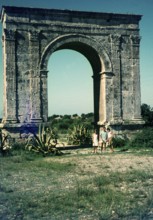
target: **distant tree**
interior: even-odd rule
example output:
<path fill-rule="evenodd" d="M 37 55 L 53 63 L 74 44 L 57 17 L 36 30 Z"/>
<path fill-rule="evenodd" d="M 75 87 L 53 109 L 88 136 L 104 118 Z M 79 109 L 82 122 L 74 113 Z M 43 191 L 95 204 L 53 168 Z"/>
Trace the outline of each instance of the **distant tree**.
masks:
<path fill-rule="evenodd" d="M 63 119 L 71 119 L 71 115 L 65 115 L 64 114 Z"/>
<path fill-rule="evenodd" d="M 55 114 L 51 116 L 53 117 L 51 118 L 56 118 L 60 116 L 61 115 L 57 115 Z"/>
<path fill-rule="evenodd" d="M 69 123 L 65 122 L 59 124 L 59 129 L 62 130 L 67 130 L 69 127 Z"/>
<path fill-rule="evenodd" d="M 87 118 L 86 117 L 86 116 L 83 112 L 81 115 L 82 120 L 83 119 Z"/>
<path fill-rule="evenodd" d="M 142 104 L 141 107 L 141 113 L 142 117 L 146 124 L 147 125 L 152 126 L 153 124 L 153 107 L 152 109 L 149 105 L 145 104 Z"/>
<path fill-rule="evenodd" d="M 75 117 L 78 117 L 78 114 L 74 114 L 71 116 Z"/>
<path fill-rule="evenodd" d="M 86 116 L 86 118 L 93 117 L 94 115 L 94 113 L 90 112 L 92 113 L 88 113 L 84 116 Z"/>
<path fill-rule="evenodd" d="M 55 119 L 56 118 L 60 117 L 61 116 L 55 114 L 53 115 L 48 117 L 48 121 L 51 121 Z"/>

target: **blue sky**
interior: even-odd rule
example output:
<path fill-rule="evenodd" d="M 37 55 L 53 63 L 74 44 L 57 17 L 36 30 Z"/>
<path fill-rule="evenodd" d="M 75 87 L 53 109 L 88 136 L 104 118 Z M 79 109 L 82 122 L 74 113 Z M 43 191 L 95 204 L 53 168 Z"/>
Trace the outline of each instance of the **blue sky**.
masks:
<path fill-rule="evenodd" d="M 3 5 L 29 7 L 64 9 L 87 11 L 104 12 L 119 13 L 138 14 L 143 15 L 142 19 L 140 22 L 140 34 L 142 38 L 140 45 L 140 66 L 141 88 L 141 103 L 145 103 L 153 107 L 153 0 L 28 0 L 24 1 L 18 0 L 1 0 L 0 7 Z M 50 58 L 48 66 L 49 74 L 48 83 L 49 87 L 48 91 L 49 105 L 49 115 L 54 114 L 72 114 L 79 113 L 77 114 L 92 112 L 93 110 L 93 98 L 92 73 L 91 66 L 84 56 L 74 51 L 64 50 L 63 51 L 59 51 L 53 54 Z M 2 95 L 3 91 L 2 74 L 3 70 L 2 63 L 2 44 L 0 41 L 0 118 L 2 115 Z M 1 34 L 2 25 L 0 25 L 0 36 Z"/>

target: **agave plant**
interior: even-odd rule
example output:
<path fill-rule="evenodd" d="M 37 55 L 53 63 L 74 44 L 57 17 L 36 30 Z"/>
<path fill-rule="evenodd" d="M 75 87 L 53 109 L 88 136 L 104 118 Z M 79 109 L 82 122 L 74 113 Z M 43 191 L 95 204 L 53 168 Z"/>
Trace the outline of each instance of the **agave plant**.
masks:
<path fill-rule="evenodd" d="M 87 127 L 83 125 L 78 125 L 74 126 L 72 130 L 70 130 L 68 138 L 68 141 L 70 144 L 81 145 L 91 144 L 91 134 Z"/>
<path fill-rule="evenodd" d="M 43 126 L 45 125 L 40 124 L 38 134 L 32 132 L 32 135 L 29 136 L 26 144 L 25 148 L 31 151 L 33 151 L 37 153 L 41 153 L 44 156 L 51 154 L 56 154 L 60 155 L 61 154 L 60 150 L 56 148 L 57 143 L 58 145 L 57 139 L 57 135 L 53 130 L 48 127 Z"/>
<path fill-rule="evenodd" d="M 0 154 L 3 156 L 8 155 L 10 152 L 12 148 L 12 146 L 10 144 L 11 136 L 7 134 L 4 134 L 0 128 Z"/>

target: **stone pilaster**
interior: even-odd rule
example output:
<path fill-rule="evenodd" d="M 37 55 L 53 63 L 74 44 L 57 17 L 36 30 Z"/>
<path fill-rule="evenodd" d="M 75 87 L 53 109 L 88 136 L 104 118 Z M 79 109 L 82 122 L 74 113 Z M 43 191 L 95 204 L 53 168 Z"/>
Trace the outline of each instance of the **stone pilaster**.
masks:
<path fill-rule="evenodd" d="M 112 81 L 113 73 L 111 72 L 102 72 L 100 75 L 100 90 L 99 113 L 99 120 L 98 124 L 104 124 L 109 121 L 110 118 L 112 118 L 112 111 L 113 93 L 113 88 Z"/>
<path fill-rule="evenodd" d="M 113 78 L 114 74 L 111 72 L 103 72 L 103 77 L 105 77 L 105 91 L 106 107 L 106 121 L 108 121 L 113 118 L 113 108 L 112 110 L 113 102 Z"/>
<path fill-rule="evenodd" d="M 133 81 L 133 88 L 134 104 L 133 119 L 136 120 L 141 120 L 141 100 L 140 83 L 140 70 L 139 65 L 140 67 L 139 58 L 139 53 L 140 37 L 138 36 L 130 36 L 131 42 L 131 53 L 132 63 Z"/>
<path fill-rule="evenodd" d="M 122 75 L 121 58 L 121 36 L 119 35 L 112 35 L 110 36 L 111 42 L 111 51 L 112 55 L 113 71 L 114 75 L 113 82 L 113 94 L 112 117 L 112 123 L 120 123 L 122 120 L 122 96 L 121 85 Z"/>
<path fill-rule="evenodd" d="M 99 104 L 99 120 L 98 124 L 100 125 L 104 124 L 104 123 L 106 120 L 106 92 L 105 87 L 106 89 L 106 83 L 105 74 L 101 73 L 100 74 L 100 89 Z"/>
<path fill-rule="evenodd" d="M 98 73 L 96 73 L 92 76 L 93 80 L 93 89 L 94 93 L 93 91 L 94 97 L 94 120 L 95 124 L 97 124 L 99 120 L 100 115 L 99 114 L 99 108 L 100 92 L 100 83 L 101 79 L 100 81 L 101 75 Z"/>
<path fill-rule="evenodd" d="M 41 112 L 41 108 L 40 91 L 40 73 L 38 69 L 39 57 L 39 32 L 35 31 L 31 31 L 29 34 L 29 41 L 30 59 L 30 82 L 31 96 L 30 94 L 31 102 L 31 122 L 38 122 L 42 121 Z"/>
<path fill-rule="evenodd" d="M 17 82 L 16 75 L 16 31 L 12 30 L 4 29 L 3 43 L 3 47 L 4 51 L 3 50 L 4 62 L 4 107 L 4 114 L 3 123 L 16 123 L 17 121 L 17 89 L 16 80 Z"/>
<path fill-rule="evenodd" d="M 41 81 L 41 87 L 40 91 L 41 95 L 41 112 L 42 118 L 44 122 L 47 122 L 48 118 L 48 90 L 47 85 L 48 71 L 44 70 L 42 70 L 40 71 Z"/>

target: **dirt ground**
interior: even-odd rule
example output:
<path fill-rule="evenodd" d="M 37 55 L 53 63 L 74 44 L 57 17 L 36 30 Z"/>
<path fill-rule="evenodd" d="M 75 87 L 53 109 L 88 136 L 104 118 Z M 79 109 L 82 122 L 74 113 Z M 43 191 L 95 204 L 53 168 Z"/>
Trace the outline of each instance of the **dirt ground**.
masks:
<path fill-rule="evenodd" d="M 114 173 L 119 172 L 119 177 L 123 172 L 123 176 L 127 175 L 131 172 L 146 173 L 150 175 L 150 178 L 144 179 L 144 182 L 134 177 L 129 184 L 124 181 L 118 186 L 122 192 L 127 192 L 131 196 L 139 190 L 140 194 L 143 192 L 148 192 L 152 190 L 153 182 L 153 152 L 149 153 L 148 151 L 141 152 L 127 151 L 123 151 L 117 150 L 112 153 L 107 148 L 106 152 L 101 152 L 99 148 L 98 153 L 94 154 L 92 148 L 85 148 L 87 149 L 66 150 L 64 151 L 65 155 L 64 157 L 55 157 L 53 160 L 62 163 L 70 163 L 75 165 L 74 173 L 70 173 L 64 177 L 61 177 L 60 181 L 63 183 L 63 187 L 70 189 L 74 187 L 74 183 L 78 180 L 85 181 L 101 175 L 108 176 Z M 151 205 L 147 214 L 143 219 L 148 220 L 153 220 L 153 209 L 152 205 Z M 141 197 L 139 202 L 143 204 L 144 200 L 143 195 L 138 195 Z M 52 160 L 51 158 L 45 158 L 46 161 L 51 162 Z M 136 216 L 134 220 L 138 219 Z M 88 218 L 91 219 L 93 218 Z"/>
<path fill-rule="evenodd" d="M 93 153 L 93 148 L 81 148 L 70 149 L 61 149 L 63 156 L 45 157 L 30 162 L 35 166 L 29 171 L 29 166 L 23 172 L 19 172 L 19 169 L 12 171 L 8 170 L 6 174 L 1 172 L 5 177 L 3 182 L 3 186 L 7 185 L 8 190 L 5 190 L 5 187 L 0 188 L 4 190 L 7 197 L 9 192 L 13 194 L 20 192 L 27 196 L 25 201 L 29 201 L 29 197 L 33 203 L 38 195 L 42 192 L 42 199 L 45 195 L 49 202 L 50 195 L 58 199 L 59 202 L 61 198 L 67 198 L 71 199 L 69 192 L 74 192 L 82 187 L 88 186 L 87 190 L 92 189 L 96 193 L 98 189 L 94 181 L 98 177 L 103 176 L 107 176 L 111 177 L 111 175 L 117 173 L 113 182 L 110 183 L 110 189 L 113 189 L 112 192 L 120 192 L 126 195 L 129 200 L 127 202 L 126 207 L 128 207 L 127 211 L 132 209 L 134 204 L 136 209 L 138 205 L 145 208 L 144 213 L 145 217 L 141 218 L 138 217 L 139 213 L 137 213 L 131 218 L 126 217 L 126 212 L 125 214 L 125 218 L 119 218 L 117 213 L 112 210 L 112 219 L 139 220 L 137 219 L 149 220 L 153 220 L 153 193 L 152 189 L 153 183 L 153 151 L 123 151 L 115 149 L 115 152 L 111 153 L 109 149 L 101 153 L 100 149 L 98 149 L 98 153 Z M 93 210 L 92 204 L 88 204 L 86 210 L 90 209 L 88 213 L 83 212 L 82 209 L 76 209 L 76 214 L 80 217 L 76 218 L 68 218 L 66 219 L 93 220 L 104 219 L 99 217 L 98 212 Z M 14 162 L 11 163 L 21 166 L 21 161 L 18 161 L 19 157 L 15 158 L 11 157 Z M 138 174 L 142 174 L 146 173 L 150 174 L 143 178 L 139 178 Z M 56 216 L 51 219 L 62 219 L 60 213 Z M 131 179 L 127 182 L 127 177 L 130 173 Z M 59 172 L 62 167 L 65 167 L 63 171 Z M 4 219 L 14 219 L 16 218 L 6 218 Z M 148 200 L 149 206 L 146 205 Z M 28 215 L 26 211 L 24 215 Z M 15 195 L 18 199 L 18 194 Z M 73 206 L 74 210 L 77 207 Z M 80 201 L 87 201 L 85 199 Z M 25 164 L 31 164 L 29 162 Z M 89 190 L 84 192 L 90 192 Z M 5 196 L 3 200 L 6 200 Z M 10 205 L 12 200 L 10 199 Z M 9 216 L 12 216 L 11 212 Z M 46 219 L 49 219 L 47 215 Z M 118 177 L 122 179 L 117 179 Z M 139 206 L 137 211 L 139 211 Z"/>
<path fill-rule="evenodd" d="M 152 172 L 153 170 L 153 154 L 149 155 L 148 153 L 146 156 L 145 151 L 143 154 L 139 154 L 139 152 L 133 153 L 133 151 L 127 151 L 123 152 L 119 150 L 115 150 L 115 152 L 111 153 L 108 148 L 105 152 L 100 153 L 100 149 L 98 149 L 98 153 L 94 154 L 92 148 L 79 148 L 81 149 L 71 150 L 64 150 L 63 153 L 67 155 L 67 157 L 57 158 L 54 159 L 58 161 L 60 161 L 59 160 L 64 163 L 71 162 L 78 165 L 78 168 L 83 168 L 84 172 L 89 172 L 93 174 L 96 173 L 94 174 L 101 172 L 101 174 L 104 173 L 106 174 L 105 170 L 113 172 L 124 172 L 128 171 L 132 169 L 137 170 L 143 170 Z M 81 156 L 81 154 L 83 156 L 83 160 Z M 50 158 L 46 158 L 47 161 Z M 101 168 L 105 168 L 106 169 L 101 169 Z M 76 156 L 79 155 L 79 157 Z"/>

